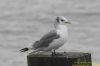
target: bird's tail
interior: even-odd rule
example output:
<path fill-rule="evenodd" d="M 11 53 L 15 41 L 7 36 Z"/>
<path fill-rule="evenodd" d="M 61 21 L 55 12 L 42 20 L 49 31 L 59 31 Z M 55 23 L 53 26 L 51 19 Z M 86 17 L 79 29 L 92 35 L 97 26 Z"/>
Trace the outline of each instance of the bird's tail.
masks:
<path fill-rule="evenodd" d="M 29 51 L 30 48 L 26 48 L 28 47 L 21 49 L 20 52 L 24 52 Z"/>

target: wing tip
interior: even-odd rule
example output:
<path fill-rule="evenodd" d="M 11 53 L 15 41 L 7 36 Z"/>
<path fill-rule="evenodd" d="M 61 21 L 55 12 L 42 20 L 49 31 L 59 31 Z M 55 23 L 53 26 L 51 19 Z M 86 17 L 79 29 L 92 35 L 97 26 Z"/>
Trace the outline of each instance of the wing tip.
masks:
<path fill-rule="evenodd" d="M 21 52 L 25 52 L 29 50 L 29 48 L 24 48 L 19 51 Z"/>

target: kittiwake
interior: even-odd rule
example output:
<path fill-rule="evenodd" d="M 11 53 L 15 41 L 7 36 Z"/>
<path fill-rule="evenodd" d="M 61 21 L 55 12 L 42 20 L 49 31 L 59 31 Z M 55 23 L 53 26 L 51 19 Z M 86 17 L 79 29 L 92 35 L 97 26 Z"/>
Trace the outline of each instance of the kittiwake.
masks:
<path fill-rule="evenodd" d="M 67 25 L 72 23 L 64 17 L 63 16 L 59 16 L 55 18 L 57 19 L 56 20 L 54 24 L 55 29 L 53 30 L 52 30 L 45 35 L 41 38 L 40 39 L 40 40 L 35 41 L 32 46 L 30 49 L 30 47 L 21 49 L 20 51 L 23 52 L 30 50 L 33 50 L 33 54 L 35 52 L 41 51 L 45 51 L 46 52 L 54 50 L 54 54 L 55 53 L 55 49 L 56 50 L 65 44 L 68 39 L 67 40 L 68 36 L 68 26 Z"/>

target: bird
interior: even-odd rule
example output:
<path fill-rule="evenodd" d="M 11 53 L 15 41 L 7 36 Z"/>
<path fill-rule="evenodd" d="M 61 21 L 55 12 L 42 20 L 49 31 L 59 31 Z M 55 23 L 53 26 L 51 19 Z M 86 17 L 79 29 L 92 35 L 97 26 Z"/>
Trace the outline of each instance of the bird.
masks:
<path fill-rule="evenodd" d="M 66 43 L 68 39 L 68 24 L 72 24 L 71 23 L 69 20 L 62 16 L 57 16 L 54 23 L 54 30 L 52 30 L 47 33 L 42 37 L 38 40 L 33 43 L 31 47 L 29 47 L 23 48 L 19 51 L 24 52 L 31 50 L 35 50 L 31 53 L 40 52 L 38 51 L 43 51 L 48 52 L 49 51 L 53 51 L 52 54 L 52 55 L 56 55 L 55 49 L 56 51 L 58 49 Z"/>

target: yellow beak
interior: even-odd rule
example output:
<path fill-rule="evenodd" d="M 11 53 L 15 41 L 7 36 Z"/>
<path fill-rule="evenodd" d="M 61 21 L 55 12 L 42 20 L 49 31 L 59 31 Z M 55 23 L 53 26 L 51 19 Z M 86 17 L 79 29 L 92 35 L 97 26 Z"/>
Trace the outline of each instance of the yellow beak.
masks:
<path fill-rule="evenodd" d="M 68 22 L 64 22 L 67 24 L 71 24 L 71 22 L 67 21 Z"/>

